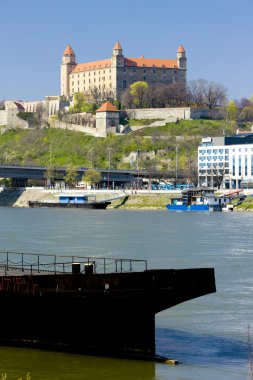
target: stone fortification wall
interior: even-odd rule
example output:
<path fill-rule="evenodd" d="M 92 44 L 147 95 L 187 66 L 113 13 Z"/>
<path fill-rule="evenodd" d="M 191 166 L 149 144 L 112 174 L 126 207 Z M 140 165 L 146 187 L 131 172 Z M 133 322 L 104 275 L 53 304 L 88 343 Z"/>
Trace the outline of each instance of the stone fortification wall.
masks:
<path fill-rule="evenodd" d="M 193 108 L 189 107 L 181 107 L 179 108 L 160 108 L 138 109 L 126 109 L 125 112 L 129 118 L 136 119 L 161 119 L 165 120 L 167 119 L 173 121 L 179 119 L 186 119 L 184 120 L 195 119 L 207 118 L 216 119 L 223 119 L 222 114 L 218 110 L 200 109 Z"/>
<path fill-rule="evenodd" d="M 96 128 L 75 124 L 68 122 L 55 120 L 52 124 L 52 122 L 50 122 L 51 127 L 56 128 L 67 130 L 75 131 L 77 132 L 81 132 L 95 136 L 97 136 L 97 133 Z"/>
<path fill-rule="evenodd" d="M 8 110 L 1 110 L 0 113 L 0 125 L 2 125 L 6 126 L 10 128 L 17 128 L 15 127 L 24 128 L 28 128 L 28 123 L 24 120 L 20 119 L 17 115 L 18 111 L 14 111 L 10 110 L 6 109 Z"/>
<path fill-rule="evenodd" d="M 0 125 L 7 125 L 8 113 L 6 110 L 1 110 L 0 113 Z"/>

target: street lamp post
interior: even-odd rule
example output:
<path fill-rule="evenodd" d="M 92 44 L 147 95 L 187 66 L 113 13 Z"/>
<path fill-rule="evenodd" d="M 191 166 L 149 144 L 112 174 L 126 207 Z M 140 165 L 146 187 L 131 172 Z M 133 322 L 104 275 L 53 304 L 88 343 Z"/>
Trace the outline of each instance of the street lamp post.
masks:
<path fill-rule="evenodd" d="M 109 191 L 110 183 L 110 174 L 109 174 L 111 162 L 111 152 L 112 148 L 107 148 L 108 150 L 108 189 Z"/>
<path fill-rule="evenodd" d="M 178 178 L 178 147 L 176 144 L 176 182 L 175 180 L 176 184 L 177 186 Z"/>
<path fill-rule="evenodd" d="M 137 150 L 137 189 L 139 189 L 139 154 L 140 150 Z"/>

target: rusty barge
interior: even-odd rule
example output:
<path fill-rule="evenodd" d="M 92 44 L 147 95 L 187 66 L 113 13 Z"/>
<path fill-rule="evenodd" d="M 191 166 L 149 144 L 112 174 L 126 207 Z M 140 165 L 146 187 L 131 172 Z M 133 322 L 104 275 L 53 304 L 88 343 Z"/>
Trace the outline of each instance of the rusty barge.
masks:
<path fill-rule="evenodd" d="M 156 356 L 155 345 L 155 314 L 181 303 L 216 291 L 214 269 L 210 268 L 184 269 L 147 269 L 147 261 L 139 260 L 59 256 L 6 252 L 1 252 L 0 257 L 0 288 L 1 320 L 0 344 L 60 350 L 96 355 L 152 359 Z"/>

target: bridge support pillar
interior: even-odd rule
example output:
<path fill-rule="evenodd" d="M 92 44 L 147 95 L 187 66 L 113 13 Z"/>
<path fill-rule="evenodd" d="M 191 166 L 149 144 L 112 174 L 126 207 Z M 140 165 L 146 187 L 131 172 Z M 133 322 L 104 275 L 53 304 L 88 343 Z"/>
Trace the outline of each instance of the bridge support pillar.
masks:
<path fill-rule="evenodd" d="M 28 180 L 25 178 L 12 178 L 12 187 L 27 187 Z"/>

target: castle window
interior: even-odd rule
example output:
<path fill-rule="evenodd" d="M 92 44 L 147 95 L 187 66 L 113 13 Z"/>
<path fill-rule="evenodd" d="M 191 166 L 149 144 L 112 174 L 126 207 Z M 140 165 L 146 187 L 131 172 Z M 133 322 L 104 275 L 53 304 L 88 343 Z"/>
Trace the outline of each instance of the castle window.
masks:
<path fill-rule="evenodd" d="M 164 76 L 166 73 L 166 71 L 164 69 L 163 72 Z"/>
<path fill-rule="evenodd" d="M 94 78 L 94 84 L 96 82 L 96 78 Z"/>
<path fill-rule="evenodd" d="M 72 93 L 74 93 L 74 88 L 72 88 Z"/>
<path fill-rule="evenodd" d="M 90 77 L 90 73 L 89 71 L 89 75 Z"/>
<path fill-rule="evenodd" d="M 153 70 L 153 73 L 156 73 L 156 70 Z"/>
<path fill-rule="evenodd" d="M 111 74 L 111 69 L 109 71 Z"/>
<path fill-rule="evenodd" d="M 74 86 L 74 81 L 72 81 L 72 86 Z"/>
<path fill-rule="evenodd" d="M 134 69 L 133 71 L 135 74 L 136 70 L 136 69 Z"/>
<path fill-rule="evenodd" d="M 100 70 L 99 73 L 100 75 Z"/>
<path fill-rule="evenodd" d="M 89 78 L 89 82 L 90 84 L 90 80 Z"/>
<path fill-rule="evenodd" d="M 143 72 L 146 73 L 146 70 L 144 68 Z"/>
<path fill-rule="evenodd" d="M 143 76 L 143 80 L 145 81 L 146 80 L 146 76 Z"/>
<path fill-rule="evenodd" d="M 109 78 L 111 81 L 111 76 Z"/>
<path fill-rule="evenodd" d="M 101 87 L 99 83 L 99 85 L 99 90 Z"/>
<path fill-rule="evenodd" d="M 78 84 L 79 86 L 79 82 L 78 80 Z"/>
<path fill-rule="evenodd" d="M 83 73 L 83 77 L 85 77 L 85 73 Z"/>
<path fill-rule="evenodd" d="M 83 80 L 84 85 L 85 84 L 85 80 Z"/>
<path fill-rule="evenodd" d="M 94 70 L 94 75 L 96 75 L 96 72 Z"/>
<path fill-rule="evenodd" d="M 78 77 L 79 79 L 79 75 L 78 73 Z"/>
<path fill-rule="evenodd" d="M 105 70 L 103 70 L 104 75 L 105 74 Z"/>
<path fill-rule="evenodd" d="M 174 73 L 177 74 L 177 71 L 175 69 Z"/>
<path fill-rule="evenodd" d="M 126 84 L 127 84 L 126 80 L 123 80 L 123 88 L 126 88 Z"/>

